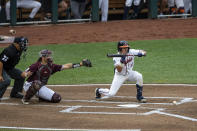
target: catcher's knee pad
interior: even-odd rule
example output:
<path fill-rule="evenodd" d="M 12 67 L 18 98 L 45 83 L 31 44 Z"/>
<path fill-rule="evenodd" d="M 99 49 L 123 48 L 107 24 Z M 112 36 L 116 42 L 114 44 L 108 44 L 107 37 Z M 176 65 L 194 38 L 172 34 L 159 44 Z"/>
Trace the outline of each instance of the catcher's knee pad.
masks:
<path fill-rule="evenodd" d="M 55 93 L 54 93 L 52 97 L 51 102 L 55 103 L 59 103 L 61 100 L 61 96 L 59 94 Z"/>
<path fill-rule="evenodd" d="M 41 86 L 41 82 L 36 80 L 37 81 L 33 81 L 31 86 L 29 88 L 26 93 L 25 98 L 27 100 L 31 99 L 36 93 L 38 90 L 39 92 L 39 88 L 40 89 L 42 85 Z"/>

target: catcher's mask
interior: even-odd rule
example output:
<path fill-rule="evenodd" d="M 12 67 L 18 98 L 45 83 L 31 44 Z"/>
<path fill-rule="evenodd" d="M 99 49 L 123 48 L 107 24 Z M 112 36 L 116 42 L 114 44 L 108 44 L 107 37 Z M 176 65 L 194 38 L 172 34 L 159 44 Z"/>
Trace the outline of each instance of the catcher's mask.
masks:
<path fill-rule="evenodd" d="M 119 41 L 117 46 L 118 52 L 121 52 L 122 50 L 122 48 L 128 48 L 128 52 L 130 48 L 130 45 L 129 47 L 128 42 L 123 40 L 124 41 Z"/>
<path fill-rule="evenodd" d="M 16 43 L 20 46 L 20 50 L 23 51 L 25 51 L 25 53 L 28 47 L 28 39 L 26 37 L 20 36 L 22 37 L 17 37 L 14 39 L 14 43 Z"/>
<path fill-rule="evenodd" d="M 52 55 L 52 51 L 45 49 L 43 51 L 42 49 L 39 53 L 39 56 L 42 57 L 47 57 L 47 61 L 48 63 L 52 63 L 53 62 Z"/>

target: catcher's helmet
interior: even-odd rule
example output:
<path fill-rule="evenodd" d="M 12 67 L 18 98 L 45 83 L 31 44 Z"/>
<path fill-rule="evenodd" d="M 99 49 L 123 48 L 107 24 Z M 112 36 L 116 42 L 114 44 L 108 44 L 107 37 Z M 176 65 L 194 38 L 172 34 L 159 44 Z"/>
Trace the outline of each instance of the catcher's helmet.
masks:
<path fill-rule="evenodd" d="M 117 47 L 118 52 L 122 51 L 122 48 L 128 48 L 129 51 L 130 48 L 128 44 L 128 42 L 123 40 L 124 41 L 119 41 Z"/>
<path fill-rule="evenodd" d="M 14 39 L 14 43 L 15 43 L 19 44 L 21 52 L 22 51 L 26 51 L 28 46 L 28 39 L 26 37 L 20 36 L 22 37 L 17 37 Z"/>
<path fill-rule="evenodd" d="M 40 51 L 39 54 L 40 57 L 48 57 L 52 55 L 52 51 L 45 49 L 44 49 Z"/>

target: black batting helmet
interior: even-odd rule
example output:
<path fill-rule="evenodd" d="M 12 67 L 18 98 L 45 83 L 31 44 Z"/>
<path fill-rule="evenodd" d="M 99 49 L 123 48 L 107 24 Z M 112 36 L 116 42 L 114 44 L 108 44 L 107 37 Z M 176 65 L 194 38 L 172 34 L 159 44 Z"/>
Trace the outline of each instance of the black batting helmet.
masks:
<path fill-rule="evenodd" d="M 22 51 L 26 51 L 28 47 L 28 39 L 26 37 L 20 36 L 22 37 L 15 37 L 14 42 L 15 43 L 19 44 L 21 52 Z"/>
<path fill-rule="evenodd" d="M 117 45 L 117 48 L 118 52 L 122 51 L 122 48 L 128 48 L 129 51 L 130 47 L 131 46 L 129 46 L 127 41 L 121 40 L 123 41 L 119 41 Z"/>

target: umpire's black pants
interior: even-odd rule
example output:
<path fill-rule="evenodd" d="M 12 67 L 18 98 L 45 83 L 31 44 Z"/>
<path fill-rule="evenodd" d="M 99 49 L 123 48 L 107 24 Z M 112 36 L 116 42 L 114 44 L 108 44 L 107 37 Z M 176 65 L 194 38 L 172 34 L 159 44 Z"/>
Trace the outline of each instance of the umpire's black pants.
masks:
<path fill-rule="evenodd" d="M 7 88 L 10 84 L 11 82 L 11 78 L 15 80 L 14 83 L 14 85 L 10 94 L 10 96 L 14 96 L 16 93 L 21 92 L 22 92 L 23 88 L 24 80 L 25 80 L 21 75 L 22 71 L 18 69 L 14 68 L 12 69 L 8 71 L 7 71 L 3 69 L 2 74 L 4 81 L 0 82 L 0 98 L 2 98 Z"/>

